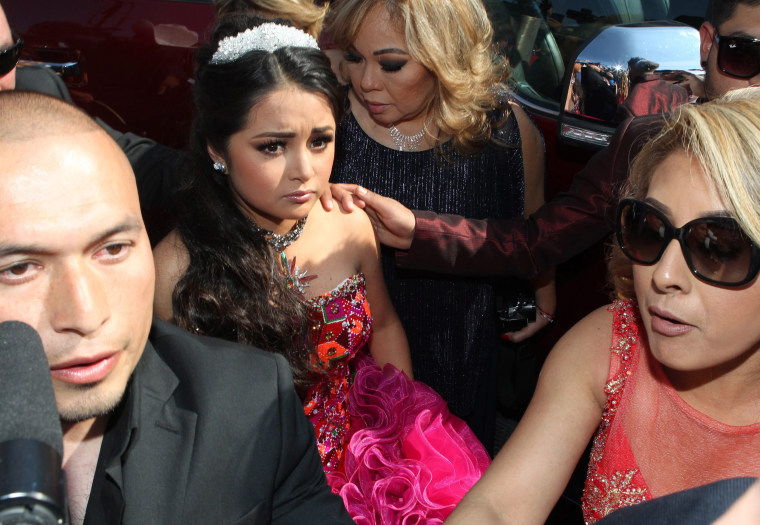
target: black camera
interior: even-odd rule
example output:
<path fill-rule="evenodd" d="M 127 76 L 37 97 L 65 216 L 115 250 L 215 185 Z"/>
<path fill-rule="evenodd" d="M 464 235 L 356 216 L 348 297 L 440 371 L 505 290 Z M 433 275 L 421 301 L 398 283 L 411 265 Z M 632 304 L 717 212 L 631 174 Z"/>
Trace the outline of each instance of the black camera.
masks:
<path fill-rule="evenodd" d="M 497 293 L 495 297 L 496 325 L 500 333 L 504 333 L 516 331 L 526 326 L 530 322 L 536 321 L 536 305 L 534 293 L 517 289 L 512 295 L 508 292 Z"/>

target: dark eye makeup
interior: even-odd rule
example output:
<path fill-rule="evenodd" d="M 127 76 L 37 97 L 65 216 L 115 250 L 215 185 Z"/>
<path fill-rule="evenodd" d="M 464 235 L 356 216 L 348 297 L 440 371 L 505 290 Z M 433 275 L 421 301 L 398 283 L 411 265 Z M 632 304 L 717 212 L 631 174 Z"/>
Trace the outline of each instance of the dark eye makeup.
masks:
<path fill-rule="evenodd" d="M 397 60 L 395 61 L 381 61 L 380 64 L 383 70 L 390 72 L 398 71 L 402 68 L 407 64 L 407 60 Z"/>
<path fill-rule="evenodd" d="M 286 146 L 286 142 L 282 140 L 278 140 L 274 139 L 275 140 L 269 140 L 265 142 L 258 145 L 257 148 L 259 151 L 266 152 L 275 152 L 282 148 Z"/>

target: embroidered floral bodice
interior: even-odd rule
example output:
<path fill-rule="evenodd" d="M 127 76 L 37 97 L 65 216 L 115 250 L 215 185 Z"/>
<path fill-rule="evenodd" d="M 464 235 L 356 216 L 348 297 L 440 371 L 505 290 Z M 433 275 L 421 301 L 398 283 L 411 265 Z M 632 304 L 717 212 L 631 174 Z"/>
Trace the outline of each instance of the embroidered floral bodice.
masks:
<path fill-rule="evenodd" d="M 326 472 L 334 471 L 341 463 L 350 425 L 350 417 L 348 411 L 348 393 L 351 381 L 349 362 L 369 338 L 372 318 L 366 296 L 364 274 L 356 274 L 346 279 L 335 289 L 308 301 L 311 308 L 312 326 L 312 338 L 316 351 L 312 358 L 312 364 L 328 372 L 323 380 L 310 389 L 304 408 L 315 429 L 318 449 Z"/>
<path fill-rule="evenodd" d="M 389 364 L 381 370 L 366 348 L 372 322 L 363 274 L 355 274 L 332 291 L 308 301 L 312 317 L 312 338 L 315 348 L 311 363 L 327 373 L 308 393 L 304 408 L 315 429 L 317 443 L 327 480 L 333 491 L 341 496 L 349 513 L 357 523 L 381 523 L 392 525 L 407 523 L 441 523 L 491 463 L 488 454 L 465 423 L 449 412 L 443 399 L 425 384 L 411 379 Z"/>
<path fill-rule="evenodd" d="M 760 477 L 760 423 L 744 426 L 730 426 L 710 418 L 687 404 L 672 386 L 660 364 L 654 359 L 640 336 L 644 331 L 635 302 L 617 301 L 608 308 L 613 312 L 610 370 L 605 388 L 607 399 L 600 425 L 595 436 L 591 452 L 582 505 L 585 523 L 594 523 L 614 510 L 650 499 L 730 477 Z"/>

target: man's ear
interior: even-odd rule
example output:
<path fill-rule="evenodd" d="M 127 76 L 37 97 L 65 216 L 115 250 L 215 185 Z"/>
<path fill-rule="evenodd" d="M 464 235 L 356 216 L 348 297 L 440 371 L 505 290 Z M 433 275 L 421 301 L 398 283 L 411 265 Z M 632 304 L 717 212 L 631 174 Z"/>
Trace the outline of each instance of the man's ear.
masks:
<path fill-rule="evenodd" d="M 710 54 L 714 41 L 715 34 L 717 30 L 710 22 L 704 21 L 699 30 L 700 38 L 700 58 L 703 69 L 706 69 Z"/>

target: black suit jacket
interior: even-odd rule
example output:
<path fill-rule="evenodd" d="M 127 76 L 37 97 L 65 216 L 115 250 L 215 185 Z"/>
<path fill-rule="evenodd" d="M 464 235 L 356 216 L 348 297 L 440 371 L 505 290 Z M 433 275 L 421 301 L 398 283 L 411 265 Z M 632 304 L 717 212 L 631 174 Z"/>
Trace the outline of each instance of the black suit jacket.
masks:
<path fill-rule="evenodd" d="M 17 68 L 16 77 L 16 90 L 21 91 L 31 91 L 46 94 L 65 101 L 69 103 L 73 103 L 70 93 L 60 77 L 47 67 L 32 65 Z"/>
<path fill-rule="evenodd" d="M 155 524 L 328 524 L 353 523 L 345 510 L 341 499 L 330 491 L 323 472 L 313 430 L 294 391 L 289 367 L 281 356 L 225 341 L 194 336 L 171 325 L 155 320 L 143 355 L 134 372 L 122 414 L 127 424 L 110 424 L 107 433 L 126 428 L 129 436 L 126 448 L 99 471 L 104 476 L 93 483 L 113 484 L 120 489 L 124 504 L 122 518 L 112 520 L 133 525 Z M 90 512 L 92 496 L 85 523 L 92 523 Z"/>

